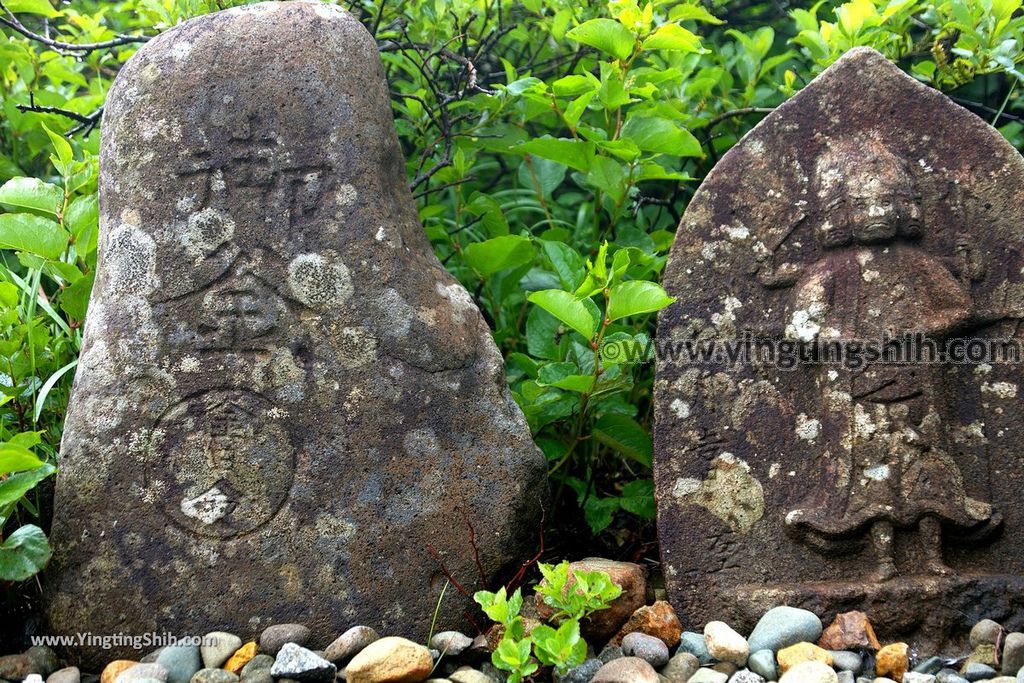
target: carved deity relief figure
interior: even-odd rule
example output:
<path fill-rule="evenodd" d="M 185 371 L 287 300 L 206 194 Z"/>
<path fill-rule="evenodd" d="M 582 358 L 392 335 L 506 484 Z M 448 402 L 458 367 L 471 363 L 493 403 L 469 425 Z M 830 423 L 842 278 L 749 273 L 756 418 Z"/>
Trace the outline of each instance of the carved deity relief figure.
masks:
<path fill-rule="evenodd" d="M 925 554 L 925 570 L 936 575 L 951 573 L 941 557 L 944 531 L 973 532 L 999 522 L 990 504 L 969 497 L 948 437 L 950 394 L 943 381 L 945 367 L 936 363 L 898 364 L 874 362 L 857 369 L 831 364 L 807 367 L 808 378 L 820 393 L 824 420 L 823 462 L 830 462 L 839 491 L 824 489 L 785 516 L 788 527 L 808 540 L 868 537 L 877 560 L 876 580 L 888 580 L 897 574 L 893 549 L 896 529 L 915 529 Z M 971 281 L 980 277 L 967 239 L 957 239 L 957 258 L 944 259 L 925 252 L 919 240 L 930 227 L 923 224 L 919 191 L 908 167 L 879 141 L 847 139 L 833 143 L 816 164 L 814 183 L 823 212 L 817 235 L 825 254 L 816 262 L 794 274 L 790 282 L 773 282 L 772 286 L 792 286 L 787 337 L 803 340 L 878 340 L 918 333 L 940 344 L 972 323 Z"/>

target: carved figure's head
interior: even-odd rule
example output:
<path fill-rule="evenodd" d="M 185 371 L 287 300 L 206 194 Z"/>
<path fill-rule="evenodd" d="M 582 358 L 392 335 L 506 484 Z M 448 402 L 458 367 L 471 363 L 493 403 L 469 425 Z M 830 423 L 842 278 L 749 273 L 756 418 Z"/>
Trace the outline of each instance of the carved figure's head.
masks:
<path fill-rule="evenodd" d="M 822 209 L 822 220 L 818 227 L 819 238 L 827 249 L 854 244 L 873 244 L 890 242 L 899 237 L 916 237 L 921 231 L 920 195 L 913 175 L 906 164 L 883 144 L 875 140 L 847 138 L 834 143 L 818 159 L 815 170 L 814 188 Z"/>

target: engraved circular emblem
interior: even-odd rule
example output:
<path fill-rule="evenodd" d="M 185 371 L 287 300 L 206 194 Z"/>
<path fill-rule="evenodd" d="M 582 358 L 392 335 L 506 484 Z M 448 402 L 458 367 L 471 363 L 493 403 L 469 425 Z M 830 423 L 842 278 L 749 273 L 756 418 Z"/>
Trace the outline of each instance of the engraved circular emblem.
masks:
<path fill-rule="evenodd" d="M 156 421 L 147 473 L 151 491 L 155 492 L 158 504 L 171 519 L 186 530 L 205 536 L 227 538 L 251 532 L 271 520 L 287 499 L 294 478 L 295 456 L 288 435 L 271 402 L 256 393 L 239 389 L 216 389 L 192 395 L 172 406 Z"/>

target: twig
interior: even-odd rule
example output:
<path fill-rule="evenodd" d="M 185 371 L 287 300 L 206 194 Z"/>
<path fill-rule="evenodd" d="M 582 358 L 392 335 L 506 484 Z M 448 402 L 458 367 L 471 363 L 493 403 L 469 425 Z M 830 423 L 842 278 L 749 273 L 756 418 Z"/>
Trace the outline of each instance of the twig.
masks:
<path fill-rule="evenodd" d="M 540 537 L 540 547 L 538 553 L 531 559 L 523 563 L 520 569 L 506 585 L 506 591 L 512 591 L 521 584 L 528 569 L 536 564 L 545 552 L 545 538 L 544 534 L 545 516 L 545 511 L 542 503 L 541 508 L 541 514 L 539 535 Z"/>
<path fill-rule="evenodd" d="M 80 125 L 74 127 L 68 131 L 68 134 L 74 134 L 85 129 L 86 135 L 97 126 L 102 116 L 103 108 L 101 107 L 90 114 L 85 115 L 69 110 L 57 107 L 31 104 L 27 105 L 19 105 L 15 107 L 22 112 L 28 112 L 50 114 L 62 116 L 78 122 Z"/>
<path fill-rule="evenodd" d="M 7 16 L 0 16 L 0 24 L 4 25 L 32 40 L 43 44 L 54 49 L 69 52 L 79 52 L 83 53 L 130 44 L 142 43 L 149 40 L 151 36 L 137 36 L 119 35 L 111 40 L 91 43 L 73 43 L 52 39 L 47 36 L 34 32 L 22 24 L 17 18 L 15 14 L 8 9 L 4 3 L 0 1 L 0 8 Z"/>
<path fill-rule="evenodd" d="M 482 564 L 480 556 L 479 548 L 476 542 L 476 537 L 475 530 L 466 514 L 464 508 L 460 510 L 469 532 L 469 539 L 471 547 L 473 551 L 474 560 L 477 568 L 483 590 L 487 588 L 487 575 Z"/>
<path fill-rule="evenodd" d="M 706 127 L 710 129 L 723 121 L 734 117 L 741 116 L 753 113 L 771 113 L 775 109 L 768 107 L 746 107 L 725 112 L 716 116 L 710 120 Z"/>
<path fill-rule="evenodd" d="M 432 556 L 442 572 L 451 584 L 464 595 L 468 597 L 473 597 L 462 585 L 458 583 L 449 570 L 439 552 L 429 543 L 429 542 L 425 545 L 428 551 Z"/>

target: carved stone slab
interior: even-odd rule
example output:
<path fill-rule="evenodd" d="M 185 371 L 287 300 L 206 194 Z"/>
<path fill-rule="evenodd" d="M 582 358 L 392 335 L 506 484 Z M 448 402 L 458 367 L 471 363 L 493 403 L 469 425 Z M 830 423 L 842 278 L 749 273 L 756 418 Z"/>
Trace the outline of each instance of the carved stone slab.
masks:
<path fill-rule="evenodd" d="M 669 357 L 680 345 L 752 340 L 773 342 L 777 354 L 827 341 L 892 339 L 915 333 L 945 349 L 952 339 L 1018 340 L 1024 304 L 1024 159 L 982 120 L 905 74 L 871 49 L 852 50 L 752 130 L 707 176 L 681 221 L 665 277 L 666 290 L 680 300 L 660 315 L 656 393 L 655 472 L 661 546 L 670 597 L 692 628 L 716 618 L 748 631 L 764 611 L 780 603 L 806 607 L 829 619 L 838 611 L 861 608 L 871 616 L 880 634 L 937 647 L 985 616 L 1017 629 L 1024 625 L 1024 555 L 1017 540 L 1024 531 L 1024 421 L 1018 396 L 1024 377 L 1020 363 L 886 363 L 852 355 L 846 364 L 729 361 L 728 356 L 697 363 Z"/>
<path fill-rule="evenodd" d="M 423 232 L 408 187 L 376 44 L 353 17 L 324 3 L 298 1 L 252 5 L 189 21 L 149 42 L 121 71 L 108 98 L 101 143 L 101 256 L 63 443 L 53 533 L 57 554 L 46 577 L 48 623 L 52 633 L 200 635 L 216 628 L 251 636 L 274 622 L 308 623 L 322 644 L 355 623 L 422 640 L 446 579 L 428 546 L 441 555 L 454 578 L 475 585 L 477 573 L 467 520 L 472 526 L 486 572 L 523 560 L 537 536 L 545 463 L 505 386 L 502 358 L 469 294 L 440 266 Z M 465 600 L 450 589 L 440 615 L 460 620 Z M 68 655 L 95 665 L 120 653 L 72 649 Z"/>

